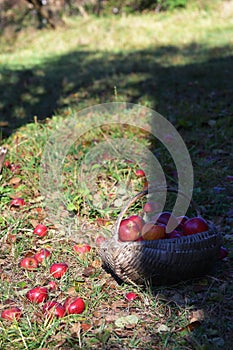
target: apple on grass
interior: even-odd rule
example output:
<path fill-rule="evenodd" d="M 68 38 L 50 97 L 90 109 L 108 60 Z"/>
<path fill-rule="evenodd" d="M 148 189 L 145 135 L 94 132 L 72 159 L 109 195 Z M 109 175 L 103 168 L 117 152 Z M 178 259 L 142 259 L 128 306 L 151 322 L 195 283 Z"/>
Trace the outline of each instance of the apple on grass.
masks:
<path fill-rule="evenodd" d="M 62 277 L 66 272 L 68 268 L 68 265 L 65 263 L 55 263 L 51 265 L 50 269 L 50 273 L 53 277 L 58 279 Z"/>
<path fill-rule="evenodd" d="M 144 171 L 141 169 L 136 169 L 135 173 L 137 177 L 145 177 L 146 176 Z"/>
<path fill-rule="evenodd" d="M 51 252 L 47 249 L 44 248 L 42 249 L 34 255 L 34 258 L 38 261 L 36 262 L 40 263 L 46 260 L 51 254 Z"/>
<path fill-rule="evenodd" d="M 14 198 L 10 203 L 10 207 L 14 207 L 18 208 L 24 206 L 25 204 L 25 202 L 23 198 L 19 197 L 20 198 Z"/>
<path fill-rule="evenodd" d="M 85 308 L 85 304 L 82 298 L 78 297 L 68 297 L 65 302 L 64 305 L 65 309 L 68 314 L 79 314 L 83 312 Z"/>
<path fill-rule="evenodd" d="M 119 240 L 123 242 L 132 241 L 134 241 L 138 239 L 140 235 L 141 231 L 137 223 L 133 220 L 129 218 L 125 218 L 127 219 L 123 219 L 120 224 L 118 235 Z"/>
<path fill-rule="evenodd" d="M 20 262 L 20 267 L 21 267 L 27 270 L 33 270 L 37 269 L 38 265 L 38 261 L 33 257 L 27 257 L 23 258 Z"/>
<path fill-rule="evenodd" d="M 50 290 L 54 290 L 57 289 L 58 285 L 57 282 L 53 281 L 49 281 L 48 283 L 48 287 Z"/>
<path fill-rule="evenodd" d="M 34 229 L 33 232 L 34 234 L 40 236 L 38 237 L 42 237 L 46 236 L 47 232 L 47 228 L 46 226 L 42 224 L 38 224 Z"/>
<path fill-rule="evenodd" d="M 128 301 L 132 301 L 138 298 L 138 295 L 136 293 L 132 292 L 128 292 L 125 297 L 126 297 L 126 298 Z"/>
<path fill-rule="evenodd" d="M 46 316 L 50 317 L 54 317 L 55 316 L 59 318 L 61 318 L 65 315 L 66 311 L 65 307 L 63 305 L 56 301 L 48 301 L 44 304 L 43 308 L 43 312 L 44 312 Z"/>
<path fill-rule="evenodd" d="M 1 312 L 1 318 L 5 319 L 10 321 L 17 320 L 20 318 L 22 313 L 21 312 L 20 308 L 16 307 L 13 307 L 5 309 Z"/>
<path fill-rule="evenodd" d="M 48 297 L 48 289 L 45 287 L 35 287 L 27 292 L 26 295 L 27 298 L 30 302 L 35 303 L 37 304 L 45 301 Z"/>
<path fill-rule="evenodd" d="M 86 244 L 76 244 L 76 246 L 75 244 L 73 248 L 74 250 L 74 251 L 80 254 L 84 254 L 90 252 L 91 248 L 90 245 Z"/>

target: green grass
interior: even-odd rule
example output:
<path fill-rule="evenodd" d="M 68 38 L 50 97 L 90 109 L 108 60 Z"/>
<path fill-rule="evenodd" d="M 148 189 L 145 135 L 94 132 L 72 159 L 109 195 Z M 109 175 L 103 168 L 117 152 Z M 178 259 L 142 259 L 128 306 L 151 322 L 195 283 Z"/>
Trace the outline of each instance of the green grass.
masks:
<path fill-rule="evenodd" d="M 0 319 L 0 349 L 7 349 L 80 349 L 193 349 L 198 350 L 232 348 L 232 209 L 233 187 L 226 177 L 232 175 L 232 93 L 232 65 L 233 9 L 232 2 L 216 2 L 208 8 L 199 4 L 170 14 L 150 14 L 121 17 L 67 19 L 67 27 L 56 31 L 25 29 L 12 38 L 1 37 L 0 72 L 0 115 L 6 126 L 2 127 L 2 144 L 8 145 L 9 151 L 7 158 L 11 163 L 20 164 L 20 169 L 14 173 L 4 167 L 1 175 L 0 200 L 0 270 L 1 310 L 8 304 L 15 303 L 23 309 L 21 321 L 10 324 Z M 46 201 L 39 185 L 40 164 L 47 140 L 55 130 L 65 130 L 66 120 L 85 107 L 112 101 L 127 101 L 151 107 L 170 120 L 184 139 L 193 161 L 195 177 L 194 197 L 205 217 L 213 221 L 224 234 L 224 243 L 229 249 L 229 257 L 217 265 L 211 275 L 173 286 L 160 286 L 142 289 L 136 286 L 118 284 L 102 270 L 94 242 L 99 233 L 109 237 L 122 203 L 143 187 L 143 181 L 136 177 L 134 171 L 140 165 L 111 158 L 92 166 L 97 170 L 96 180 L 90 181 L 91 191 L 77 183 L 79 167 L 96 147 L 107 140 L 113 149 L 115 138 L 135 139 L 155 153 L 163 168 L 169 183 L 175 186 L 174 165 L 167 151 L 146 132 L 127 126 L 115 127 L 108 125 L 90 131 L 74 142 L 65 157 L 62 172 L 63 180 L 62 187 L 66 208 L 56 207 L 65 223 L 75 219 L 79 226 L 75 231 L 67 225 L 57 228 L 46 206 Z M 25 297 L 27 290 L 37 285 L 47 285 L 49 280 L 49 265 L 57 260 L 69 263 L 69 272 L 59 283 L 58 289 L 50 293 L 50 298 L 63 302 L 69 295 L 80 295 L 85 301 L 87 306 L 84 314 L 67 316 L 61 320 L 45 320 L 41 306 L 30 306 Z M 26 272 L 19 268 L 19 262 L 27 254 L 33 254 L 44 246 L 52 251 L 52 258 L 34 272 Z M 92 252 L 85 257 L 78 256 L 73 250 L 73 244 L 88 240 L 93 244 Z M 34 238 L 33 228 L 38 221 L 49 226 L 49 234 L 43 239 Z M 129 315 L 136 315 L 136 322 L 121 329 L 115 321 Z M 10 200 L 15 197 L 23 197 L 27 204 L 20 210 L 10 208 Z M 129 291 L 136 291 L 140 297 L 132 303 L 125 302 L 125 293 Z M 131 208 L 131 213 L 139 213 L 145 200 L 141 200 Z M 85 269 L 91 266 L 93 273 L 85 275 Z M 169 197 L 168 209 L 175 199 Z M 205 319 L 198 319 L 203 312 Z"/>

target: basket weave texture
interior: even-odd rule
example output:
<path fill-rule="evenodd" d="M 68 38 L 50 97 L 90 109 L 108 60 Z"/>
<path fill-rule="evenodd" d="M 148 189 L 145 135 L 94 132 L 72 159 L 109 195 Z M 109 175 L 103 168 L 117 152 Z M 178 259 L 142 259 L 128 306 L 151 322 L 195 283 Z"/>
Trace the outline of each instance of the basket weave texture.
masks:
<path fill-rule="evenodd" d="M 99 254 L 103 262 L 103 267 L 119 280 L 131 283 L 143 284 L 148 280 L 155 284 L 174 283 L 183 280 L 188 279 L 206 274 L 213 266 L 218 259 L 223 236 L 216 230 L 215 225 L 209 224 L 209 231 L 178 238 L 135 242 L 119 242 L 117 233 L 121 219 L 123 214 L 119 220 L 118 218 L 117 230 L 112 238 L 102 243 L 99 249 Z"/>
<path fill-rule="evenodd" d="M 134 242 L 118 242 L 115 237 L 108 240 L 103 243 L 100 248 L 99 253 L 102 259 L 104 267 L 108 269 L 113 275 L 126 282 L 134 282 L 139 284 L 143 283 L 148 279 L 155 283 L 169 283 L 187 279 L 207 273 L 211 268 L 218 258 L 222 239 L 220 234 L 212 227 L 208 232 L 204 232 L 189 236 L 165 240 L 161 240 Z"/>

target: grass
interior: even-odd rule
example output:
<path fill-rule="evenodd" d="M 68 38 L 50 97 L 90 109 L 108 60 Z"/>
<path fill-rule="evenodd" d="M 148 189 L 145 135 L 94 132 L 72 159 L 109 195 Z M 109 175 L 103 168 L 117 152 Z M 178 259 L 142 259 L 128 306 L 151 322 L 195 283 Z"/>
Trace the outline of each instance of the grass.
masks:
<path fill-rule="evenodd" d="M 7 349 L 85 349 L 198 349 L 232 349 L 232 199 L 232 182 L 226 177 L 232 174 L 232 40 L 233 28 L 232 17 L 233 7 L 231 2 L 216 2 L 208 9 L 201 5 L 167 14 L 81 19 L 67 19 L 67 27 L 56 31 L 24 29 L 15 37 L 1 37 L 2 50 L 0 57 L 0 109 L 3 143 L 9 146 L 8 161 L 21 166 L 13 172 L 4 167 L 1 175 L 0 208 L 1 245 L 0 249 L 1 291 L 0 308 L 16 303 L 24 312 L 19 322 L 10 323 L 0 320 L 0 349 Z M 124 157 L 117 158 L 115 139 L 137 140 L 146 148 L 152 150 L 162 165 L 168 183 L 175 184 L 174 164 L 166 149 L 147 133 L 128 126 L 115 127 L 108 125 L 91 130 L 74 142 L 65 157 L 62 169 L 64 201 L 67 207 L 57 205 L 63 226 L 55 227 L 53 215 L 48 210 L 42 187 L 39 183 L 41 160 L 47 141 L 54 131 L 65 130 L 67 120 L 85 107 L 110 101 L 126 101 L 141 104 L 155 109 L 171 121 L 185 141 L 193 162 L 195 178 L 194 196 L 205 217 L 213 221 L 224 234 L 224 243 L 229 249 L 229 258 L 217 264 L 211 275 L 172 286 L 162 286 L 141 288 L 129 285 L 118 285 L 115 280 L 103 271 L 95 246 L 95 237 L 100 234 L 110 237 L 115 220 L 124 201 L 143 187 L 143 181 L 135 177 L 135 169 L 140 165 L 126 162 Z M 41 307 L 29 304 L 25 297 L 27 290 L 37 285 L 47 285 L 50 279 L 48 266 L 55 261 L 66 261 L 69 266 L 68 274 L 61 279 L 57 290 L 50 292 L 50 298 L 63 302 L 68 296 L 79 295 L 85 300 L 86 308 L 84 314 L 67 316 L 60 320 L 46 320 Z M 34 272 L 24 271 L 17 265 L 26 254 L 32 255 L 43 247 L 52 250 L 52 258 Z M 82 187 L 77 180 L 80 167 L 86 160 L 96 172 L 94 180 L 84 171 L 90 188 Z M 88 241 L 92 244 L 91 254 L 80 256 L 73 251 L 73 244 Z M 33 227 L 41 221 L 49 227 L 48 235 L 41 240 L 33 236 Z M 103 160 L 97 151 L 103 141 L 115 151 L 108 150 L 111 157 Z M 9 207 L 13 197 L 23 197 L 27 204 L 19 210 Z M 136 291 L 139 297 L 134 302 L 127 302 L 124 295 L 129 291 Z M 126 323 L 128 315 L 134 315 L 134 319 L 123 327 L 119 326 L 122 317 Z M 141 212 L 142 201 L 131 208 L 131 212 Z M 69 226 L 70 222 L 79 225 L 76 230 Z M 168 208 L 175 199 L 169 197 Z M 77 126 L 84 127 L 78 119 Z M 58 177 L 55 170 L 54 181 Z"/>

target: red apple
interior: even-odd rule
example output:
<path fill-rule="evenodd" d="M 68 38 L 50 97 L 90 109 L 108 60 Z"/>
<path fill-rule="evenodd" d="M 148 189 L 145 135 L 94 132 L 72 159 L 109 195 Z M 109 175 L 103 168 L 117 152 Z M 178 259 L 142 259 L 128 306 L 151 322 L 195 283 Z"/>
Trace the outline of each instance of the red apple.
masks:
<path fill-rule="evenodd" d="M 161 224 L 156 225 L 152 222 L 147 222 L 143 227 L 142 232 L 142 236 L 143 240 L 151 240 L 164 239 L 166 236 L 166 229 L 165 225 Z"/>
<path fill-rule="evenodd" d="M 86 244 L 75 244 L 73 248 L 76 252 L 81 254 L 88 253 L 91 249 L 90 245 Z"/>
<path fill-rule="evenodd" d="M 5 161 L 4 165 L 6 168 L 10 168 L 11 166 L 11 165 L 10 161 Z"/>
<path fill-rule="evenodd" d="M 44 287 L 36 287 L 30 290 L 26 293 L 26 296 L 29 301 L 33 303 L 37 303 L 37 304 L 42 302 L 46 300 L 48 296 L 48 289 Z"/>
<path fill-rule="evenodd" d="M 34 258 L 38 261 L 36 262 L 40 263 L 47 259 L 51 254 L 52 253 L 48 250 L 44 248 L 42 249 L 34 255 Z"/>
<path fill-rule="evenodd" d="M 156 223 L 162 224 L 166 225 L 166 232 L 168 232 L 175 229 L 178 225 L 178 221 L 177 218 L 171 213 L 166 211 L 158 214 L 151 218 L 151 221 L 153 221 Z"/>
<path fill-rule="evenodd" d="M 139 238 L 134 241 L 137 242 L 143 241 L 143 237 L 141 235 Z"/>
<path fill-rule="evenodd" d="M 65 307 L 63 305 L 56 301 L 49 301 L 45 303 L 43 307 L 43 312 L 44 312 L 46 316 L 55 316 L 59 318 L 61 318 L 65 315 L 66 311 Z"/>
<path fill-rule="evenodd" d="M 68 297 L 65 302 L 64 305 L 65 308 L 67 313 L 70 314 L 79 314 L 83 312 L 85 308 L 85 304 L 82 298 L 78 297 Z"/>
<path fill-rule="evenodd" d="M 56 289 L 58 285 L 57 282 L 53 281 L 49 281 L 48 284 L 49 289 L 51 290 L 55 290 Z"/>
<path fill-rule="evenodd" d="M 183 226 L 183 231 L 185 235 L 190 235 L 202 232 L 208 231 L 208 223 L 201 217 L 193 217 L 195 218 L 191 218 L 186 221 Z"/>
<path fill-rule="evenodd" d="M 177 220 L 180 226 L 181 225 L 182 225 L 189 219 L 188 216 L 179 216 L 178 218 L 177 216 Z"/>
<path fill-rule="evenodd" d="M 225 179 L 227 180 L 225 181 L 233 182 L 233 175 L 227 175 Z"/>
<path fill-rule="evenodd" d="M 21 267 L 28 270 L 35 270 L 38 266 L 38 261 L 33 257 L 25 257 L 27 258 L 23 258 L 20 262 L 20 267 Z"/>
<path fill-rule="evenodd" d="M 144 171 L 141 169 L 137 169 L 135 172 L 136 176 L 141 177 L 145 177 L 146 176 Z"/>
<path fill-rule="evenodd" d="M 17 320 L 21 317 L 21 310 L 17 307 L 14 307 L 6 309 L 1 312 L 1 318 L 5 319 L 10 321 Z"/>
<path fill-rule="evenodd" d="M 62 277 L 66 272 L 68 268 L 68 265 L 65 263 L 55 263 L 51 265 L 50 269 L 50 273 L 53 277 L 58 279 Z"/>
<path fill-rule="evenodd" d="M 150 201 L 150 202 L 145 203 L 144 208 L 143 206 L 143 211 L 146 213 L 151 213 L 156 211 L 159 210 L 160 206 L 159 203 Z"/>
<path fill-rule="evenodd" d="M 43 237 L 46 236 L 47 232 L 47 228 L 46 226 L 42 224 L 39 224 L 34 228 L 33 233 L 39 236 L 39 237 Z"/>
<path fill-rule="evenodd" d="M 174 230 L 166 234 L 166 238 L 170 239 L 171 238 L 177 238 L 182 237 L 182 233 L 176 230 Z"/>
<path fill-rule="evenodd" d="M 12 163 L 9 168 L 10 168 L 11 172 L 15 173 L 19 173 L 20 171 L 20 167 L 21 169 L 20 165 Z"/>
<path fill-rule="evenodd" d="M 127 296 L 125 296 L 128 301 L 132 301 L 138 298 L 138 295 L 137 294 L 133 292 L 130 292 L 125 295 Z"/>
<path fill-rule="evenodd" d="M 134 221 L 128 218 L 123 220 L 122 220 L 120 224 L 118 235 L 120 241 L 134 241 L 139 238 L 140 234 L 140 229 L 137 223 Z"/>
<path fill-rule="evenodd" d="M 141 216 L 135 215 L 131 215 L 133 216 L 128 217 L 128 219 L 133 221 L 137 223 L 136 224 L 138 225 L 140 231 L 141 231 L 143 226 L 144 226 L 145 222 Z"/>
<path fill-rule="evenodd" d="M 221 260 L 227 257 L 228 255 L 228 251 L 225 247 L 221 247 L 220 249 L 220 253 L 219 257 Z"/>
<path fill-rule="evenodd" d="M 14 198 L 10 203 L 10 207 L 21 207 L 25 205 L 25 203 L 24 199 L 19 197 L 20 198 Z"/>
<path fill-rule="evenodd" d="M 106 242 L 106 238 L 102 236 L 97 236 L 95 241 L 97 246 L 100 246 L 105 240 Z"/>

